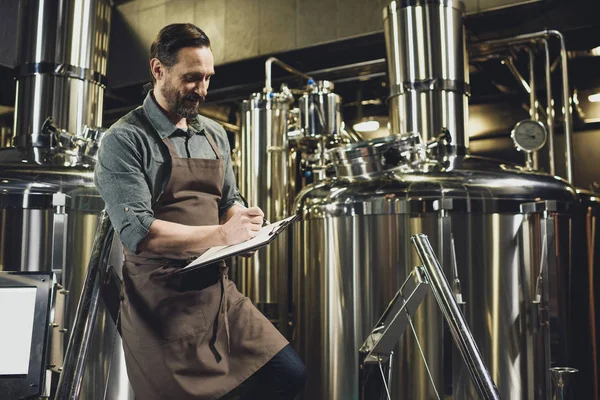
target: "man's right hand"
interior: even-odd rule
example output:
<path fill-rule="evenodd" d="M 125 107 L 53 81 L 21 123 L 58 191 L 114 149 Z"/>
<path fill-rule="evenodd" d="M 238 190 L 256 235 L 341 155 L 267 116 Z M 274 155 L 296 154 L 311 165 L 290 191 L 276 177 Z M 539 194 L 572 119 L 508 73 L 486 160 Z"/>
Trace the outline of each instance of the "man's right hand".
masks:
<path fill-rule="evenodd" d="M 252 238 L 256 236 L 263 225 L 264 217 L 263 211 L 259 207 L 242 208 L 240 207 L 230 219 L 225 224 L 221 225 L 225 240 L 228 245 L 236 244 Z"/>

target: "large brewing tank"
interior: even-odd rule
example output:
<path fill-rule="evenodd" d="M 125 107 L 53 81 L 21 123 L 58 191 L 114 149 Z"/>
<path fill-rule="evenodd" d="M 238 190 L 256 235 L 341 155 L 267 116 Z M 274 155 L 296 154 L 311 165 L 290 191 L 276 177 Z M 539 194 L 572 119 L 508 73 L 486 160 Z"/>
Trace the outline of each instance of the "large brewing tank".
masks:
<path fill-rule="evenodd" d="M 17 49 L 17 89 L 14 131 L 14 144 L 20 151 L 23 159 L 41 164 L 56 163 L 74 163 L 67 153 L 55 154 L 50 148 L 57 145 L 50 137 L 42 132 L 44 121 L 51 116 L 57 126 L 76 136 L 83 136 L 85 126 L 96 128 L 102 126 L 103 95 L 106 82 L 107 54 L 112 0 L 67 0 L 57 1 L 27 0 L 22 2 L 19 13 L 19 25 Z"/>
<path fill-rule="evenodd" d="M 549 394 L 549 365 L 569 365 L 567 296 L 573 253 L 570 234 L 579 200 L 573 188 L 563 180 L 541 174 L 526 173 L 516 167 L 468 156 L 456 156 L 418 169 L 402 160 L 398 167 L 387 169 L 384 163 L 386 146 L 367 142 L 337 150 L 334 162 L 338 176 L 307 188 L 297 198 L 295 209 L 304 218 L 293 229 L 293 271 L 294 345 L 306 364 L 309 376 L 304 399 L 358 399 L 358 348 L 410 271 L 419 261 L 408 240 L 413 234 L 424 233 L 429 237 L 450 281 L 460 280 L 468 323 L 502 398 L 519 399 L 546 399 Z M 452 357 L 453 346 L 446 335 L 442 317 L 432 296 L 428 296 L 417 312 L 413 322 L 437 390 L 458 399 L 478 398 L 459 357 Z M 392 399 L 423 399 L 436 398 L 410 327 L 400 341 L 392 370 Z"/>
<path fill-rule="evenodd" d="M 59 325 L 51 329 L 51 348 L 48 368 L 55 373 L 45 381 L 49 386 L 58 376 L 90 256 L 99 216 L 105 205 L 93 185 L 93 168 L 96 152 L 102 138 L 102 105 L 105 81 L 108 42 L 112 5 L 111 0 L 67 0 L 55 1 L 27 0 L 22 2 L 19 12 L 17 91 L 13 148 L 0 148 L 0 271 L 56 271 L 65 299 L 64 309 L 58 305 L 52 312 L 54 317 L 62 315 Z M 132 398 L 124 366 L 119 334 L 103 303 L 91 347 L 92 356 L 88 365 L 81 393 L 81 399 L 113 398 L 124 399 Z M 114 266 L 120 267 L 119 256 L 114 256 Z"/>
<path fill-rule="evenodd" d="M 46 166 L 19 162 L 11 163 L 8 159 L 19 159 L 16 149 L 0 149 L 0 214 L 0 271 L 40 271 L 57 273 L 65 295 L 64 308 L 52 311 L 60 325 L 51 328 L 50 370 L 55 373 L 51 379 L 57 379 L 68 340 L 91 252 L 100 213 L 105 206 L 93 184 L 93 173 L 88 169 L 68 167 L 54 167 L 50 169 Z M 128 384 L 118 331 L 102 302 L 91 349 L 95 354 L 86 367 L 86 373 L 81 395 L 82 399 L 104 398 L 105 394 L 110 393 L 124 399 L 132 398 Z M 118 256 L 113 256 L 113 265 L 118 268 L 121 262 Z"/>
<path fill-rule="evenodd" d="M 500 391 L 501 399 L 547 399 L 551 394 L 550 366 L 582 367 L 571 358 L 570 331 L 574 317 L 569 311 L 573 294 L 571 273 L 584 249 L 573 234 L 582 226 L 581 202 L 571 184 L 554 177 L 487 160 L 468 156 L 466 132 L 468 85 L 462 2 L 450 0 L 394 1 L 383 12 L 390 82 L 390 123 L 392 133 L 415 133 L 430 149 L 416 145 L 408 152 L 405 135 L 386 143 L 368 142 L 332 151 L 331 158 L 338 176 L 307 188 L 296 198 L 295 209 L 304 219 L 293 228 L 293 275 L 294 345 L 306 363 L 309 377 L 304 398 L 327 399 L 358 399 L 358 348 L 411 269 L 420 262 L 409 245 L 409 237 L 420 232 L 428 235 L 450 281 L 462 288 L 466 318 L 489 370 Z M 465 369 L 456 360 L 435 301 L 428 297 L 415 316 L 414 331 L 422 343 L 417 347 L 411 327 L 401 339 L 392 370 L 392 399 L 423 399 L 436 398 L 430 378 L 439 392 L 457 399 L 477 398 Z M 426 153 L 421 163 L 414 164 L 411 154 Z M 580 385 L 582 399 L 589 393 Z M 421 360 L 422 348 L 429 369 Z M 389 145 L 400 147 L 388 154 Z M 450 136 L 450 141 L 435 140 Z"/>

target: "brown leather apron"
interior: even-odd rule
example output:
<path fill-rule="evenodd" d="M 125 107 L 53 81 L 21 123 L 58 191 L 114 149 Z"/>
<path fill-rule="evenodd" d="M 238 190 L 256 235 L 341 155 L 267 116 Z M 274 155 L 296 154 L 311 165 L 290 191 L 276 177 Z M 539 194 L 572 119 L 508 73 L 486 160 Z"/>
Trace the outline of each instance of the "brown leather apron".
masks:
<path fill-rule="evenodd" d="M 123 344 L 128 375 L 138 400 L 169 399 L 216 399 L 228 393 L 265 364 L 288 343 L 267 319 L 254 307 L 249 299 L 237 291 L 235 284 L 228 279 L 224 263 L 206 267 L 187 273 L 180 272 L 190 254 L 158 255 L 146 252 L 135 255 L 125 249 L 124 275 L 124 294 L 121 306 Z M 156 218 L 181 224 L 198 226 L 219 224 L 218 208 L 223 182 L 223 161 L 213 138 L 206 132 L 206 137 L 217 156 L 217 160 L 180 158 L 168 138 L 163 141 L 168 147 L 172 162 L 171 175 L 165 190 L 153 208 Z"/>

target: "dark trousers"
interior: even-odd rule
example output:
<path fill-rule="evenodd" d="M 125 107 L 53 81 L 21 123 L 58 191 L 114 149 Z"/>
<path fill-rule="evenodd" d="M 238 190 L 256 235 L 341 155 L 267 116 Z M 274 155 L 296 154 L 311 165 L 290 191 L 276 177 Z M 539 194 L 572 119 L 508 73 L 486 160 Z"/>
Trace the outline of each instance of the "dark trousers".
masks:
<path fill-rule="evenodd" d="M 306 372 L 305 367 L 297 354 L 289 343 L 266 364 L 249 378 L 237 389 L 222 399 L 257 400 L 293 400 L 301 391 L 304 387 L 306 380 Z"/>

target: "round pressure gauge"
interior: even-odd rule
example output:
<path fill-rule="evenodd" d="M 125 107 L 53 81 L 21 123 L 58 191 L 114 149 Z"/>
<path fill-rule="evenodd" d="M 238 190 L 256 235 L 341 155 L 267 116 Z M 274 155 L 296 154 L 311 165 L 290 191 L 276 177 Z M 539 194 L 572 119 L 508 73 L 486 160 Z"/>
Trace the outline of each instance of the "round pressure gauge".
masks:
<path fill-rule="evenodd" d="M 541 122 L 532 120 L 524 120 L 517 123 L 512 131 L 511 136 L 516 147 L 520 150 L 527 152 L 533 152 L 542 148 L 546 142 L 547 136 L 546 128 Z"/>

